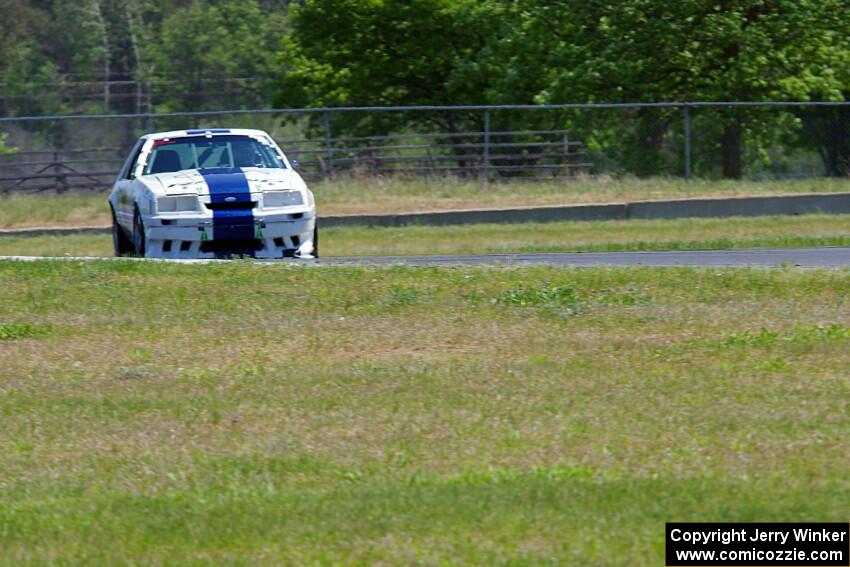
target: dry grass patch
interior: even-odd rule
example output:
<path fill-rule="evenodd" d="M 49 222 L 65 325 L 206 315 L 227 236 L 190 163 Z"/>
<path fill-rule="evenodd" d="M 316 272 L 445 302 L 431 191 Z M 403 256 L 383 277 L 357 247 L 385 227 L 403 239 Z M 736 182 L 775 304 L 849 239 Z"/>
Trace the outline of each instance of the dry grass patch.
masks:
<path fill-rule="evenodd" d="M 46 262 L 0 262 L 0 320 L 50 329 L 50 333 L 0 340 L 0 519 L 1 563 L 39 563 L 56 558 L 96 564 L 211 561 L 241 563 L 460 563 L 557 562 L 658 564 L 664 520 L 841 520 L 850 501 L 848 470 L 850 327 L 850 273 L 842 271 L 652 269 L 459 268 L 320 268 L 242 263 L 196 266 L 124 262 Z"/>
<path fill-rule="evenodd" d="M 850 246 L 850 221 L 846 215 L 803 215 L 749 218 L 604 221 L 506 225 L 494 224 L 441 227 L 412 226 L 399 228 L 371 228 L 363 227 L 322 229 L 322 254 L 324 258 L 344 256 L 460 254 L 497 254 L 586 251 L 730 249 L 739 248 L 834 246 Z M 23 237 L 0 236 L 0 255 L 73 256 L 112 256 L 112 244 L 110 235 L 84 235 Z M 388 298 L 387 308 L 409 300 L 404 290 L 398 290 L 395 297 Z"/>
<path fill-rule="evenodd" d="M 843 179 L 813 178 L 802 180 L 763 181 L 684 180 L 675 178 L 615 178 L 600 176 L 553 182 L 517 182 L 491 183 L 486 189 L 480 180 L 451 178 L 343 177 L 311 183 L 321 215 L 388 213 L 436 210 L 577 204 L 684 198 L 807 193 L 850 192 L 850 181 Z M 74 192 L 62 194 L 14 194 L 0 198 L 0 228 L 15 228 L 57 226 L 93 226 L 110 224 L 111 219 L 105 192 Z"/>

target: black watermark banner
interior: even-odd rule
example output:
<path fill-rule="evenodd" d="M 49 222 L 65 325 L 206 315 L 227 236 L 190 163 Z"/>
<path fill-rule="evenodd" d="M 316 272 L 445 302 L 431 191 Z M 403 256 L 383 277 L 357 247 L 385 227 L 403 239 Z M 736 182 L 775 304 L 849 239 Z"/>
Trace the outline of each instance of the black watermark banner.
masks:
<path fill-rule="evenodd" d="M 666 523 L 666 567 L 732 566 L 743 567 L 756 566 L 763 567 L 782 566 L 823 567 L 850 566 L 850 524 L 846 523 Z"/>

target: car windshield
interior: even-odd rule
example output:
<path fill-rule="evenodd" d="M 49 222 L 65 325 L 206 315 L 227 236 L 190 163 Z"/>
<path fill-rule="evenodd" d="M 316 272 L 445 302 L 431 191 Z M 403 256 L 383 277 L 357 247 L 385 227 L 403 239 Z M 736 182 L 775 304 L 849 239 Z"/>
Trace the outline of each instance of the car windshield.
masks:
<path fill-rule="evenodd" d="M 234 135 L 218 136 L 211 137 L 201 136 L 156 140 L 145 165 L 143 175 L 178 171 L 190 169 L 234 168 L 239 167 L 286 168 L 285 162 L 275 149 L 270 145 L 250 136 Z"/>

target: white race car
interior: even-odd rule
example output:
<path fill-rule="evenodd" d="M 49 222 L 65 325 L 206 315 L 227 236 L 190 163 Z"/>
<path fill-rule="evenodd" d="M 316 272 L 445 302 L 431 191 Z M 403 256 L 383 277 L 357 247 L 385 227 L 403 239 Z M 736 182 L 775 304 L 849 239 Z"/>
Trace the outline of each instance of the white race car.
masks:
<path fill-rule="evenodd" d="M 318 234 L 313 194 L 274 141 L 264 131 L 243 129 L 210 129 L 166 132 L 145 135 L 138 140 L 129 155 L 109 196 L 112 217 L 115 254 L 162 258 L 209 258 L 247 256 L 266 259 L 287 257 L 318 258 Z"/>

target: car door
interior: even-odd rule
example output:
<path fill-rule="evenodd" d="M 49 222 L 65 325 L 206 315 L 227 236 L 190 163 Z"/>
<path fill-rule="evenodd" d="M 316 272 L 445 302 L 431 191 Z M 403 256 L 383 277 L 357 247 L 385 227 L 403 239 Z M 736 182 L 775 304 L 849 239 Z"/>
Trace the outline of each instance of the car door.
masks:
<path fill-rule="evenodd" d="M 115 195 L 116 216 L 118 223 L 128 231 L 132 231 L 133 215 L 133 187 L 135 176 L 135 167 L 145 141 L 144 139 L 140 139 L 134 146 L 129 155 L 122 168 L 113 190 Z"/>

